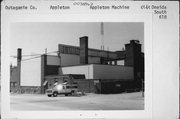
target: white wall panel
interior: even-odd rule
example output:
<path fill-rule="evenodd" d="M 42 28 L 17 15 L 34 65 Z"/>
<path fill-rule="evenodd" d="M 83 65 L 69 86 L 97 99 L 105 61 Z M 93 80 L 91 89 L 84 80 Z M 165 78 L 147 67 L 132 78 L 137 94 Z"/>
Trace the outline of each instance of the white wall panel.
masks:
<path fill-rule="evenodd" d="M 64 67 L 61 69 L 61 73 L 59 74 L 85 74 L 86 78 L 89 79 L 133 79 L 133 68 L 131 67 L 119 66 L 105 65 L 101 65 L 94 64 L 90 65 L 76 66 L 68 67 Z"/>
<path fill-rule="evenodd" d="M 41 84 L 41 58 L 34 58 L 36 59 L 32 59 L 24 61 L 21 62 L 21 86 L 40 86 Z"/>

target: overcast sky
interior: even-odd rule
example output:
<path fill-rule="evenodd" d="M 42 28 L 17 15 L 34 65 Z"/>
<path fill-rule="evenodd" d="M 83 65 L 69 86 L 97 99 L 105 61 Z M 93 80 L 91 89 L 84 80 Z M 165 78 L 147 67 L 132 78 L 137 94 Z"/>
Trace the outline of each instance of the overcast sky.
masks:
<path fill-rule="evenodd" d="M 17 55 L 17 48 L 22 48 L 22 55 L 41 54 L 45 53 L 44 52 L 47 47 L 47 52 L 57 51 L 58 49 L 58 44 L 65 44 L 70 45 L 79 46 L 79 37 L 86 36 L 90 37 L 89 38 L 89 48 L 93 48 L 100 49 L 102 44 L 101 39 L 101 23 L 99 22 L 91 23 L 93 22 L 75 23 L 71 22 L 71 23 L 64 22 L 56 23 L 47 22 L 45 23 L 39 22 L 41 23 L 12 23 L 11 26 L 11 33 L 10 37 L 11 41 L 11 56 Z M 124 44 L 126 44 L 130 42 L 130 40 L 135 39 L 139 40 L 142 45 L 142 49 L 144 49 L 144 24 L 141 22 L 134 23 L 126 22 L 115 22 L 117 23 L 112 22 L 106 23 L 105 21 L 104 26 L 104 44 L 105 50 L 109 49 L 110 51 L 121 50 L 124 48 Z M 14 64 L 14 59 L 16 58 L 11 58 L 12 63 Z"/>

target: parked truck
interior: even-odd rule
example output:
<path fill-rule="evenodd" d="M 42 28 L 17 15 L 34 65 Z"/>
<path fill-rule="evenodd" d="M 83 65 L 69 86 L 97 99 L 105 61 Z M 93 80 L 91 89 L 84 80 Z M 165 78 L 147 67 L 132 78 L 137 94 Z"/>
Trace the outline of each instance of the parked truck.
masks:
<path fill-rule="evenodd" d="M 52 97 L 56 97 L 61 94 L 64 94 L 65 96 L 72 95 L 76 92 L 77 92 L 77 88 L 78 90 L 77 85 L 78 84 L 70 84 L 66 83 L 60 84 L 61 83 L 57 84 L 53 87 L 54 88 L 48 89 L 46 91 L 46 95 L 49 97 L 54 96 Z"/>

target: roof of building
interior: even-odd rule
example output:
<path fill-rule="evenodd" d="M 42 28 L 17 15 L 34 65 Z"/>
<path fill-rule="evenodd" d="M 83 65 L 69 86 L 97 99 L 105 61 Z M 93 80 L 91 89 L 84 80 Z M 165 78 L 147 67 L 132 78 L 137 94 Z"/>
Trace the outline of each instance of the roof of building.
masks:
<path fill-rule="evenodd" d="M 72 65 L 64 66 L 61 68 L 66 67 L 71 67 L 82 66 L 95 65 L 109 66 L 113 66 L 124 67 L 133 67 L 131 66 L 120 65 L 116 65 L 104 64 L 95 63 L 92 63 L 88 64 L 84 64 Z"/>
<path fill-rule="evenodd" d="M 66 77 L 70 77 L 74 79 L 85 79 L 85 75 L 83 74 L 65 74 L 63 75 L 49 75 L 45 77 L 48 78 L 53 78 Z"/>

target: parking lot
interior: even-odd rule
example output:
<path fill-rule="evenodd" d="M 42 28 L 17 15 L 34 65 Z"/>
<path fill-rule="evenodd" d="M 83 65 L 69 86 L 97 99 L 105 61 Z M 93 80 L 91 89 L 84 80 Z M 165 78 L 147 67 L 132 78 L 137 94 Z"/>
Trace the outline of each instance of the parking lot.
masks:
<path fill-rule="evenodd" d="M 11 94 L 11 100 L 10 98 L 11 104 L 11 109 L 14 110 L 40 110 L 87 110 L 143 110 L 144 108 L 144 99 L 142 96 L 141 92 L 135 92 L 137 93 L 133 93 L 113 94 L 93 94 L 91 93 L 84 96 L 79 96 L 81 97 L 75 96 L 67 96 L 61 95 L 57 97 L 47 97 L 46 95 L 38 94 Z"/>

